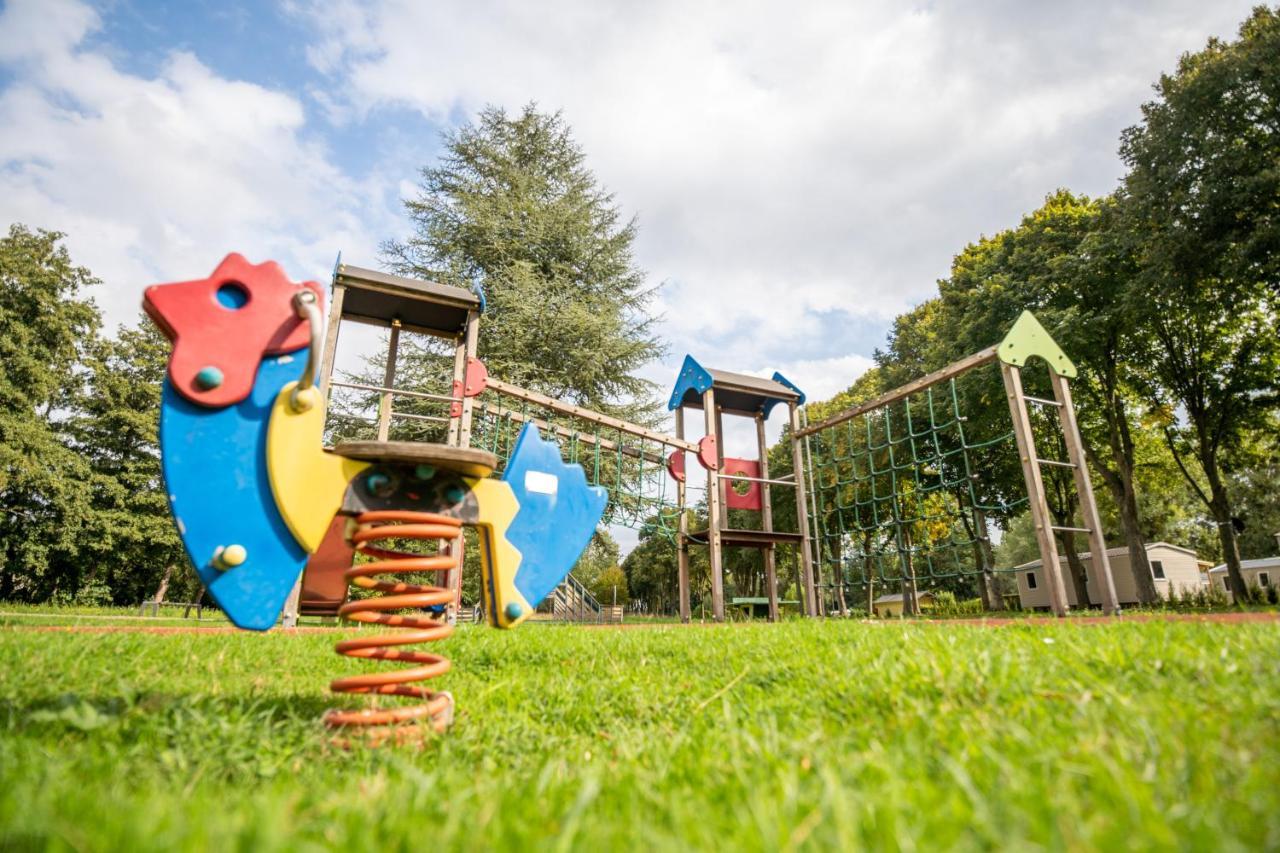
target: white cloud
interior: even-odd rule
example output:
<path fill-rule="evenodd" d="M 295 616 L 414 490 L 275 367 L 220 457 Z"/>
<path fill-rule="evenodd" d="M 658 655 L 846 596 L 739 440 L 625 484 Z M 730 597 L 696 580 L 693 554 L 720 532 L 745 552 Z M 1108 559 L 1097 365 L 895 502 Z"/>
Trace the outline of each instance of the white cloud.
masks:
<path fill-rule="evenodd" d="M 0 212 L 5 220 L 66 231 L 73 257 L 106 281 L 106 292 L 97 295 L 111 322 L 131 322 L 137 315 L 143 286 L 159 281 L 198 277 L 211 271 L 225 251 L 240 251 L 255 260 L 276 259 L 296 278 L 325 278 L 339 246 L 372 255 L 377 235 L 387 233 L 385 204 L 368 209 L 365 201 L 383 190 L 353 179 L 332 165 L 323 146 L 306 135 L 303 104 L 293 95 L 218 76 L 190 53 L 172 52 L 155 78 L 122 73 L 104 54 L 84 47 L 84 39 L 100 25 L 90 8 L 74 1 L 11 0 L 0 15 L 0 59 L 15 76 L 0 96 Z"/>
<path fill-rule="evenodd" d="M 689 4 L 675 0 L 638 4 L 492 2 L 468 4 L 385 1 L 316 4 L 313 17 L 320 39 L 309 54 L 316 67 L 335 76 L 336 90 L 356 110 L 409 107 L 441 121 L 491 102 L 514 108 L 530 100 L 564 110 L 597 173 L 640 218 L 639 260 L 666 288 L 660 301 L 677 351 L 742 330 L 773 356 L 809 344 L 814 318 L 828 312 L 884 318 L 927 296 L 965 242 L 1013 223 L 1059 185 L 1095 194 L 1110 191 L 1122 170 L 1115 154 L 1119 130 L 1136 120 L 1152 81 L 1211 34 L 1229 35 L 1248 11 L 1249 2 L 994 4 L 805 3 Z M 869 351 L 880 341 L 832 341 L 828 352 Z"/>

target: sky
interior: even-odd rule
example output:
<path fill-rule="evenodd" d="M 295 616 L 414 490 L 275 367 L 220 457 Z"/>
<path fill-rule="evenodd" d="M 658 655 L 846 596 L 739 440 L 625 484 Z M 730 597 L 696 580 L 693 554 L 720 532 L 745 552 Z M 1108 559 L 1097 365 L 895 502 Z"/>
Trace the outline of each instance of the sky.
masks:
<path fill-rule="evenodd" d="M 135 323 L 146 284 L 205 276 L 228 251 L 281 262 L 293 278 L 327 280 L 336 255 L 361 266 L 378 266 L 378 244 L 410 231 L 400 201 L 414 192 L 417 171 L 440 156 L 442 132 L 468 121 L 486 104 L 561 110 L 597 176 L 639 225 L 635 258 L 659 290 L 654 306 L 669 352 L 644 374 L 668 390 L 685 352 L 713 367 L 768 376 L 778 369 L 815 399 L 830 397 L 867 369 L 894 316 L 930 296 L 956 253 L 981 236 L 1009 228 L 1059 186 L 1094 196 L 1112 191 L 1124 170 L 1117 154 L 1120 131 L 1136 122 L 1159 74 L 1212 36 L 1232 37 L 1251 4 L 1234 0 L 1146 2 L 803 2 L 462 2 L 291 0 L 276 3 L 7 0 L 0 11 L 0 219 L 64 231 L 73 257 L 103 280 L 95 295 L 110 325 Z"/>

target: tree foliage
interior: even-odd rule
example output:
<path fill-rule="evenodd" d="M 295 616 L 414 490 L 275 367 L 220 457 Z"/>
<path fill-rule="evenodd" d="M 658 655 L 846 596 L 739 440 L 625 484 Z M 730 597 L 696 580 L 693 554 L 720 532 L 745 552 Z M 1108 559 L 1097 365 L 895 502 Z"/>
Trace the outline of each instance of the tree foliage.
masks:
<path fill-rule="evenodd" d="M 562 116 L 540 112 L 532 103 L 512 117 L 499 107 L 485 107 L 475 122 L 445 135 L 445 153 L 438 164 L 422 169 L 418 196 L 404 203 L 415 230 L 409 239 L 385 243 L 385 258 L 396 272 L 479 290 L 487 300 L 478 352 L 494 375 L 564 400 L 605 411 L 633 414 L 647 412 L 653 387 L 635 372 L 661 353 L 648 309 L 652 293 L 633 257 L 636 222 L 624 218 L 611 193 L 600 187 Z"/>
<path fill-rule="evenodd" d="M 1129 300 L 1140 325 L 1150 330 L 1153 345 L 1140 370 L 1148 403 L 1166 414 L 1165 434 L 1176 461 L 1216 522 L 1233 594 L 1242 598 L 1246 591 L 1239 564 L 1238 523 L 1230 488 L 1230 461 L 1252 434 L 1265 426 L 1280 400 L 1280 339 L 1276 334 L 1276 299 L 1280 292 L 1280 13 L 1260 6 L 1243 25 L 1237 42 L 1211 41 L 1203 51 L 1182 57 L 1175 74 L 1161 76 L 1157 99 L 1143 106 L 1143 122 L 1125 132 L 1120 153 L 1129 167 L 1121 195 L 1127 232 L 1140 263 Z"/>
<path fill-rule="evenodd" d="M 100 322 L 98 311 L 84 292 L 97 282 L 86 269 L 73 263 L 57 232 L 29 229 L 16 223 L 0 241 L 0 599 L 43 600 L 61 588 L 75 590 L 76 580 L 63 575 L 79 553 L 90 512 L 84 501 L 83 484 L 91 476 L 88 462 L 68 445 L 64 414 L 79 397 L 85 353 L 95 340 Z"/>

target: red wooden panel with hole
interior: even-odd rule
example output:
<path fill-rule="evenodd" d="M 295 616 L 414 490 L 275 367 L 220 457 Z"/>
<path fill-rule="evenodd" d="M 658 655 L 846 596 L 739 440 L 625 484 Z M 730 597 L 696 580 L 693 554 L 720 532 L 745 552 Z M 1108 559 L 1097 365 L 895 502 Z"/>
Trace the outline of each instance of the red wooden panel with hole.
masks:
<path fill-rule="evenodd" d="M 726 504 L 729 509 L 762 510 L 761 483 L 754 481 L 728 480 L 726 484 Z M 758 461 L 725 457 L 722 474 L 760 478 L 760 466 Z"/>

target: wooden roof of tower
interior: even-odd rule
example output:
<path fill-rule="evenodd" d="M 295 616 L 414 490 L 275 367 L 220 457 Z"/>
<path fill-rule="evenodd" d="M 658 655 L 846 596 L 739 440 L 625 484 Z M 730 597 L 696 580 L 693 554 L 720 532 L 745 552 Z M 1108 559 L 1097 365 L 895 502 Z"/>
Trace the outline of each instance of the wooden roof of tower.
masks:
<path fill-rule="evenodd" d="M 342 318 L 385 326 L 398 319 L 403 329 L 455 338 L 464 331 L 469 311 L 484 310 L 481 299 L 470 291 L 449 285 L 399 276 L 340 263 L 335 268 L 333 284 L 346 290 L 342 308 Z"/>
<path fill-rule="evenodd" d="M 805 402 L 805 394 L 777 371 L 770 379 L 711 368 L 705 368 L 690 356 L 686 356 L 668 404 L 669 411 L 683 406 L 703 408 L 702 395 L 708 388 L 714 389 L 717 406 L 726 411 L 749 416 L 762 415 L 767 418 L 772 407 L 779 403 L 795 403 L 799 405 Z"/>

